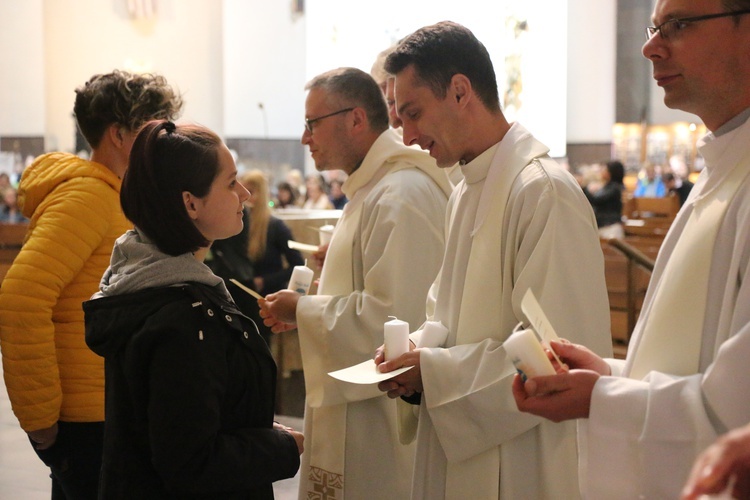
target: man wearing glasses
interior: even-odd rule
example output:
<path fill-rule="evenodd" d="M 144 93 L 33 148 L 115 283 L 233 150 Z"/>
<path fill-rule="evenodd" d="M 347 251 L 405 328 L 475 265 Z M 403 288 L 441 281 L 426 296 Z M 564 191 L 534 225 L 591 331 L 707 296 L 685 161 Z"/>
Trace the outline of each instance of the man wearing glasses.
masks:
<path fill-rule="evenodd" d="M 390 400 L 373 385 L 359 386 L 336 381 L 326 373 L 367 361 L 383 342 L 384 324 L 392 315 L 416 328 L 425 320 L 425 297 L 442 261 L 444 246 L 444 219 L 450 183 L 431 157 L 418 149 L 404 146 L 399 135 L 389 127 L 387 107 L 381 90 L 371 76 L 355 68 L 341 68 L 320 75 L 307 84 L 306 117 L 302 143 L 308 146 L 318 171 L 340 169 L 349 175 L 342 188 L 349 200 L 335 229 L 322 270 L 318 295 L 303 296 L 288 290 L 269 295 L 261 305 L 265 323 L 277 333 L 297 324 L 306 386 L 305 430 L 307 446 L 302 458 L 300 498 L 408 498 L 413 464 L 413 446 L 401 446 L 398 433 L 398 405 L 410 413 L 406 403 Z"/>
<path fill-rule="evenodd" d="M 721 434 L 750 422 L 750 362 L 750 160 L 750 0 L 657 0 L 653 15 L 654 26 L 647 29 L 643 54 L 653 63 L 653 77 L 664 90 L 666 106 L 697 114 L 711 131 L 698 145 L 707 165 L 681 210 L 660 251 L 626 361 L 604 360 L 571 343 L 552 346 L 572 371 L 526 381 L 514 380 L 514 392 L 519 409 L 557 421 L 578 418 L 585 494 L 587 498 L 677 498 L 698 453 Z M 738 498 L 748 498 L 750 491 L 743 490 Z M 737 485 L 749 486 L 745 477 Z"/>

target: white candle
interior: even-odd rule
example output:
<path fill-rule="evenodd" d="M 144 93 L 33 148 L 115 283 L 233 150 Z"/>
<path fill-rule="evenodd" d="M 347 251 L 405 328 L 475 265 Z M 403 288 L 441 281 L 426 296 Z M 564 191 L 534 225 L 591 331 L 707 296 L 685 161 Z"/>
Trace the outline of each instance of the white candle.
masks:
<path fill-rule="evenodd" d="M 320 246 L 325 244 L 330 243 L 334 229 L 334 225 L 324 225 L 319 228 L 319 236 Z"/>
<path fill-rule="evenodd" d="M 409 351 L 409 323 L 395 318 L 384 324 L 384 355 L 386 361 L 394 359 Z"/>
<path fill-rule="evenodd" d="M 314 273 L 313 270 L 304 265 L 302 266 L 295 266 L 294 268 L 289 282 L 288 289 L 295 291 L 303 295 L 307 295 L 312 282 Z"/>
<path fill-rule="evenodd" d="M 524 380 L 538 376 L 547 375 L 554 375 L 555 371 L 541 344 L 533 331 L 529 329 L 519 331 L 515 332 L 503 342 L 503 347 L 518 371 Z"/>
<path fill-rule="evenodd" d="M 424 324 L 417 347 L 425 347 L 430 348 L 441 347 L 446 341 L 448 330 L 440 321 L 428 321 Z"/>

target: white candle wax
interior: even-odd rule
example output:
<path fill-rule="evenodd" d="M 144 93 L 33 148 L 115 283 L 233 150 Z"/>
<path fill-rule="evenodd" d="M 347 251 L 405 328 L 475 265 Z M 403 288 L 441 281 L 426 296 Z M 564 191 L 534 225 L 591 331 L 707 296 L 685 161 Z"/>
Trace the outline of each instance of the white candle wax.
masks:
<path fill-rule="evenodd" d="M 409 325 L 407 322 L 400 320 L 394 318 L 384 324 L 384 355 L 386 361 L 394 359 L 409 351 Z"/>
<path fill-rule="evenodd" d="M 312 282 L 314 273 L 313 270 L 305 266 L 295 266 L 294 268 L 289 282 L 288 289 L 295 291 L 303 295 L 307 295 Z"/>
<path fill-rule="evenodd" d="M 528 329 L 515 332 L 506 339 L 503 346 L 514 365 L 524 380 L 538 376 L 547 375 L 554 375 L 555 371 L 542 346 L 538 339 L 532 330 Z"/>
<path fill-rule="evenodd" d="M 422 331 L 417 347 L 425 347 L 430 348 L 441 347 L 445 342 L 449 330 L 439 321 L 427 321 L 424 325 Z"/>
<path fill-rule="evenodd" d="M 319 228 L 319 236 L 320 246 L 325 244 L 330 243 L 334 229 L 334 225 L 324 225 Z"/>

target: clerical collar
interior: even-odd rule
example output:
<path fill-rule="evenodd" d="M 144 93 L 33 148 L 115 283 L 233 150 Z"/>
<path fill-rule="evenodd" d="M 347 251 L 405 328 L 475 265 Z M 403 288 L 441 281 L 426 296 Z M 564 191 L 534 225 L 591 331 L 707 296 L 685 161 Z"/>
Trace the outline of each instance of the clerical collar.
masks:
<path fill-rule="evenodd" d="M 742 125 L 750 119 L 750 108 L 748 108 L 730 120 L 713 132 L 714 137 L 718 137 L 722 135 L 730 132 L 736 129 Z"/>
<path fill-rule="evenodd" d="M 500 142 L 492 146 L 479 155 L 470 162 L 460 164 L 461 170 L 467 183 L 472 184 L 481 181 L 486 177 Z"/>

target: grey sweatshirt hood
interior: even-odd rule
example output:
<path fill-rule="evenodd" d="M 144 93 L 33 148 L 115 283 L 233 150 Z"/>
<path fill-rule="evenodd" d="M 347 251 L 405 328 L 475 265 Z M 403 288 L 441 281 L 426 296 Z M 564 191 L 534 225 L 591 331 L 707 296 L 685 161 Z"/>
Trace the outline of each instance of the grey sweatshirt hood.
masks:
<path fill-rule="evenodd" d="M 204 263 L 200 262 L 190 253 L 174 256 L 164 253 L 141 232 L 136 228 L 127 232 L 117 239 L 114 246 L 109 268 L 105 272 L 100 283 L 100 290 L 91 299 L 131 293 L 145 289 L 184 284 L 191 282 L 204 284 L 213 287 L 230 301 L 232 300 L 222 279 L 214 274 Z"/>

